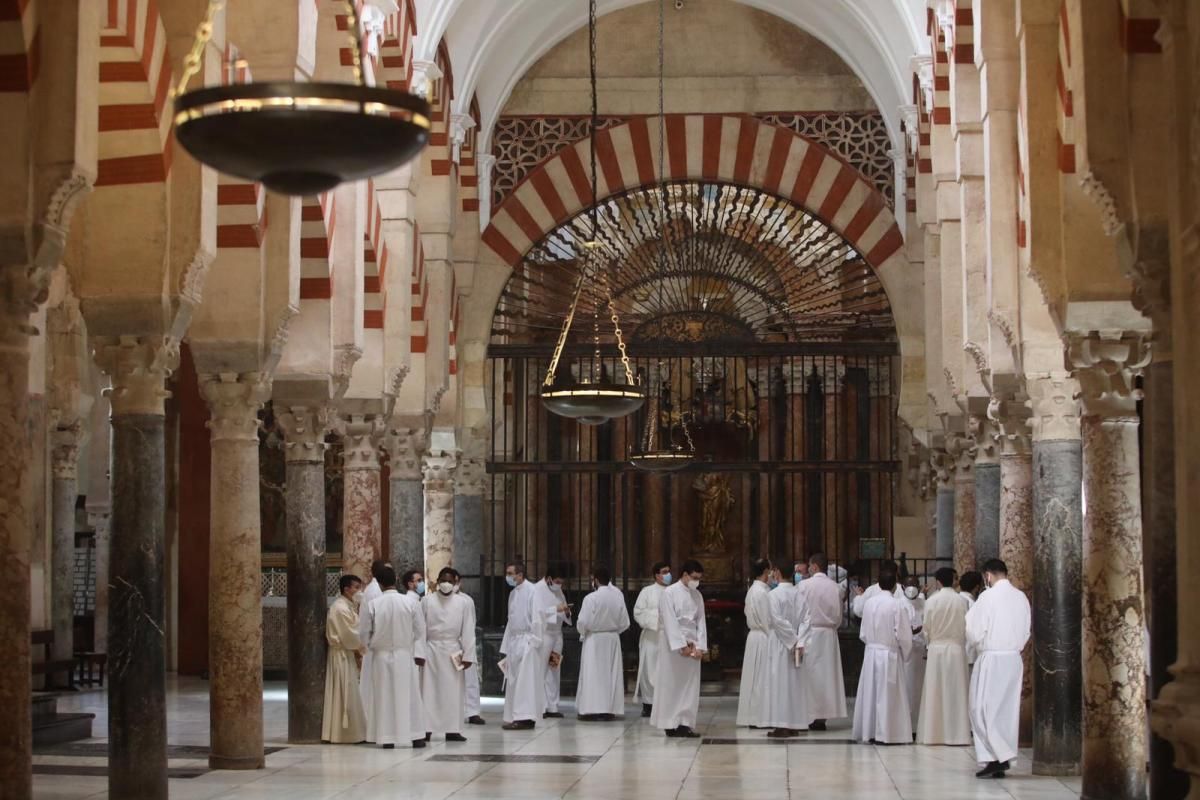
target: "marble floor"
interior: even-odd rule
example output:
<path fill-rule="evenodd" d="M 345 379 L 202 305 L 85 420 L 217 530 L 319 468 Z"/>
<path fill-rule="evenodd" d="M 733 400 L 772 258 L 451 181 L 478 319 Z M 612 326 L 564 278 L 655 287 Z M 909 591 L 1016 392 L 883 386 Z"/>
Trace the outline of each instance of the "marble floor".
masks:
<path fill-rule="evenodd" d="M 570 798 L 581 800 L 740 798 L 758 794 L 765 798 L 820 797 L 922 800 L 1066 800 L 1079 797 L 1079 780 L 1031 777 L 1028 751 L 1024 753 L 1005 780 L 976 780 L 974 757 L 968 748 L 878 747 L 851 743 L 846 721 L 785 745 L 767 744 L 762 732 L 735 728 L 736 697 L 704 697 L 701 704 L 700 740 L 669 740 L 640 719 L 632 705 L 624 722 L 579 723 L 569 703 L 563 705 L 567 719 L 541 721 L 534 731 L 506 733 L 500 730 L 499 701 L 484 698 L 487 727 L 467 726 L 468 743 L 433 742 L 429 748 L 385 751 L 371 746 L 288 746 L 286 739 L 286 684 L 270 683 L 265 688 L 265 731 L 269 752 L 264 770 L 249 772 L 208 771 L 204 748 L 208 741 L 208 700 L 205 681 L 169 678 L 170 796 L 179 800 L 238 798 L 435 800 L 452 797 L 456 800 Z M 107 724 L 103 691 L 86 691 L 60 700 L 60 711 L 93 711 L 97 738 L 35 755 L 34 798 L 64 800 L 107 797 L 103 740 Z"/>

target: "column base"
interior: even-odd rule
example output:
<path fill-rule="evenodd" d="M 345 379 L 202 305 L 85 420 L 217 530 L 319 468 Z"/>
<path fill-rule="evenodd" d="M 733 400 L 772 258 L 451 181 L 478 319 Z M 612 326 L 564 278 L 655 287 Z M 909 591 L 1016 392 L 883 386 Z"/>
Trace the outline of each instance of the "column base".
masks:
<path fill-rule="evenodd" d="M 1074 777 L 1081 775 L 1081 768 L 1079 763 L 1051 763 L 1034 761 L 1032 768 L 1032 774 L 1040 776 L 1055 777 Z"/>
<path fill-rule="evenodd" d="M 240 757 L 232 756 L 222 756 L 210 754 L 208 761 L 210 770 L 253 770 L 265 768 L 265 755 Z"/>

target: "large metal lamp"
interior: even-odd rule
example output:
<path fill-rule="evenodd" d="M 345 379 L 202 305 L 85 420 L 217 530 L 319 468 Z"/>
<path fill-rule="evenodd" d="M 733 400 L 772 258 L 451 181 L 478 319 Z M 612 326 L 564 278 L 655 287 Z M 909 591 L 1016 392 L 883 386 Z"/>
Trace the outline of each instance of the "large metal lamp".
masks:
<path fill-rule="evenodd" d="M 220 172 L 263 184 L 269 190 L 288 195 L 311 195 L 330 190 L 342 182 L 360 180 L 395 169 L 413 158 L 428 142 L 431 114 L 427 101 L 406 92 L 364 85 L 354 0 L 346 1 L 351 58 L 356 83 L 284 82 L 250 83 L 186 90 L 187 83 L 200 69 L 204 45 L 211 39 L 214 17 L 225 0 L 211 0 L 175 91 L 175 137 L 194 158 Z"/>

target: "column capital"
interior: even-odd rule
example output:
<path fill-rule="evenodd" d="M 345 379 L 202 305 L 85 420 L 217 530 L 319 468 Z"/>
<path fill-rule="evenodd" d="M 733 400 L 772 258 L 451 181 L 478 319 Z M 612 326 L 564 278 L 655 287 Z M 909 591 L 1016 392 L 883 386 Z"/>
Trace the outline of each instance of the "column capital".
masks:
<path fill-rule="evenodd" d="M 1031 413 L 1030 422 L 1033 441 L 1062 440 L 1077 440 L 1081 439 L 1080 424 L 1079 383 L 1069 372 L 1032 373 L 1026 377 Z"/>
<path fill-rule="evenodd" d="M 969 418 L 968 424 L 970 437 L 975 443 L 974 465 L 991 464 L 998 463 L 1000 452 L 998 439 L 1000 434 L 999 424 L 989 415 L 972 414 Z"/>
<path fill-rule="evenodd" d="M 930 464 L 934 472 L 938 489 L 952 488 L 956 470 L 956 461 L 944 447 L 935 447 L 930 449 Z"/>
<path fill-rule="evenodd" d="M 334 414 L 333 409 L 327 405 L 306 406 L 302 405 L 290 406 L 276 406 L 275 417 L 280 429 L 284 433 L 285 460 L 291 462 L 312 462 L 323 463 L 326 447 L 325 436 L 331 431 Z"/>
<path fill-rule="evenodd" d="M 421 458 L 421 468 L 425 493 L 450 493 L 454 491 L 455 476 L 457 464 L 457 454 L 453 452 L 437 451 L 424 453 Z"/>
<path fill-rule="evenodd" d="M 967 478 L 971 476 L 971 471 L 975 463 L 978 448 L 975 439 L 972 435 L 963 433 L 955 433 L 946 435 L 946 451 L 955 464 L 956 478 Z"/>
<path fill-rule="evenodd" d="M 77 421 L 70 425 L 56 428 L 52 434 L 52 469 L 55 479 L 76 479 L 78 474 L 78 461 L 81 447 L 86 439 L 82 423 Z"/>
<path fill-rule="evenodd" d="M 113 337 L 96 337 L 92 339 L 93 356 L 98 366 L 110 379 L 112 387 L 109 391 L 112 415 L 165 415 L 164 400 L 171 395 L 165 388 L 165 381 L 179 364 L 178 342 L 162 337 L 117 336 Z"/>
<path fill-rule="evenodd" d="M 388 454 L 390 478 L 409 480 L 418 480 L 422 479 L 421 468 L 421 451 L 424 445 L 425 434 L 423 430 L 412 428 L 394 428 L 388 427 L 382 437 L 383 448 Z"/>
<path fill-rule="evenodd" d="M 379 448 L 384 436 L 384 425 L 379 417 L 371 415 L 344 415 L 338 420 L 337 429 L 343 440 L 343 466 L 345 470 L 380 470 Z"/>
<path fill-rule="evenodd" d="M 211 418 L 206 424 L 210 431 L 211 441 L 237 441 L 257 443 L 260 424 L 258 413 L 270 396 L 271 386 L 270 379 L 257 372 L 239 374 L 205 374 L 200 376 L 200 390 L 210 409 Z"/>
<path fill-rule="evenodd" d="M 1073 333 L 1068 336 L 1068 357 L 1079 386 L 1079 395 L 1084 416 L 1114 419 L 1127 418 L 1137 420 L 1137 402 L 1143 394 L 1134 384 L 1151 358 L 1150 338 L 1146 332 L 1112 331 L 1093 331 L 1085 333 Z"/>
<path fill-rule="evenodd" d="M 1031 413 L 1029 399 L 1022 389 L 1002 395 L 993 395 L 988 408 L 988 416 L 995 424 L 994 439 L 999 447 L 1000 458 L 1031 455 L 1031 433 L 1030 429 Z"/>
<path fill-rule="evenodd" d="M 454 490 L 456 494 L 474 496 L 482 496 L 488 481 L 484 461 L 478 458 L 461 458 L 455 472 Z"/>
<path fill-rule="evenodd" d="M 429 99 L 433 89 L 434 82 L 442 77 L 442 71 L 434 61 L 415 59 L 411 63 L 412 75 L 410 82 L 410 91 L 418 96 Z"/>

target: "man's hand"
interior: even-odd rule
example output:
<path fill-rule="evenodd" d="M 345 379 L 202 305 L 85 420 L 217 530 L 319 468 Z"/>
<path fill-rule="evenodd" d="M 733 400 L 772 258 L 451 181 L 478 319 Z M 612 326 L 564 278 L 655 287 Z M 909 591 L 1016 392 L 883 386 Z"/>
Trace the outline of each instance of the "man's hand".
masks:
<path fill-rule="evenodd" d="M 804 655 L 804 646 L 797 646 L 794 650 L 798 653 L 798 657 L 802 659 Z"/>
<path fill-rule="evenodd" d="M 568 614 L 570 610 L 568 603 L 562 603 L 557 606 L 557 613 Z"/>
<path fill-rule="evenodd" d="M 695 649 L 693 643 L 688 643 L 682 648 L 678 651 L 682 656 L 687 657 L 694 657 Z"/>
<path fill-rule="evenodd" d="M 855 588 L 855 594 L 856 596 L 860 596 L 864 594 L 864 589 L 860 586 L 856 587 Z"/>
<path fill-rule="evenodd" d="M 422 667 L 425 665 L 426 661 L 424 658 L 414 657 L 414 661 L 418 667 Z"/>

